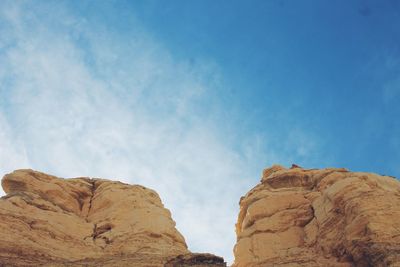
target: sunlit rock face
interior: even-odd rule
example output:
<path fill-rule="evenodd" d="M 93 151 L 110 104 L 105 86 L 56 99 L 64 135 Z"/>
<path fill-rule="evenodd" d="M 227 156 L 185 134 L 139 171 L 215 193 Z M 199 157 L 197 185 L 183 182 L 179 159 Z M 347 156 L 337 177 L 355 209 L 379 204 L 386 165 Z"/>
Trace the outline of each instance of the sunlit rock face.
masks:
<path fill-rule="evenodd" d="M 2 186 L 7 195 L 0 199 L 0 256 L 1 266 L 120 266 L 164 266 L 167 262 L 186 257 L 189 261 L 193 258 L 200 258 L 195 262 L 200 266 L 225 266 L 222 258 L 207 254 L 197 254 L 192 258 L 183 237 L 176 229 L 169 210 L 165 209 L 157 193 L 150 189 L 137 185 L 129 185 L 108 180 L 83 178 L 65 179 L 30 170 L 19 170 L 4 176 Z M 214 259 L 219 265 L 209 264 Z"/>
<path fill-rule="evenodd" d="M 350 172 L 345 169 L 316 169 L 306 170 L 295 165 L 289 169 L 279 166 L 274 166 L 265 170 L 260 183 L 240 199 L 240 211 L 236 225 L 237 243 L 234 249 L 235 259 L 234 266 L 373 266 L 400 266 L 400 182 L 394 178 L 370 173 Z"/>

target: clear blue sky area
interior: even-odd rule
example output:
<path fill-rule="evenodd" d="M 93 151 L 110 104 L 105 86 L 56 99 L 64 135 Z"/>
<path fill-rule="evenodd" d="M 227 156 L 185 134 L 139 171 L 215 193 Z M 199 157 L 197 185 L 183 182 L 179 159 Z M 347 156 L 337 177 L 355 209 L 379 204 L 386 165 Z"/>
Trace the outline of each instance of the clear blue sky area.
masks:
<path fill-rule="evenodd" d="M 280 146 L 293 128 L 303 129 L 317 138 L 320 145 L 317 158 L 294 156 L 289 159 L 308 167 L 341 166 L 356 170 L 372 171 L 392 175 L 400 176 L 400 64 L 400 1 L 256 1 L 121 1 L 101 7 L 95 1 L 79 7 L 82 15 L 87 14 L 93 19 L 104 19 L 116 31 L 129 35 L 132 15 L 158 40 L 168 47 L 176 56 L 195 64 L 200 58 L 212 58 L 220 68 L 225 86 L 216 92 L 227 115 L 240 128 L 243 135 L 256 132 L 260 134 L 267 133 L 269 139 L 268 144 L 282 150 L 289 149 Z"/>

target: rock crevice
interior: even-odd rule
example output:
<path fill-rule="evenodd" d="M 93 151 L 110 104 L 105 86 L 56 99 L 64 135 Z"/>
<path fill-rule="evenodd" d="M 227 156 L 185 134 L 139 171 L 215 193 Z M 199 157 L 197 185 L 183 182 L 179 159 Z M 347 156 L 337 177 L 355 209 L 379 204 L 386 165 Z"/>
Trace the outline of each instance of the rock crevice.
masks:
<path fill-rule="evenodd" d="M 88 204 L 88 208 L 86 216 L 85 214 L 85 219 L 88 220 L 89 215 L 91 211 L 93 199 L 95 195 L 96 187 L 96 180 L 92 179 L 88 179 L 88 183 L 89 182 L 91 186 L 90 187 L 90 194 Z"/>

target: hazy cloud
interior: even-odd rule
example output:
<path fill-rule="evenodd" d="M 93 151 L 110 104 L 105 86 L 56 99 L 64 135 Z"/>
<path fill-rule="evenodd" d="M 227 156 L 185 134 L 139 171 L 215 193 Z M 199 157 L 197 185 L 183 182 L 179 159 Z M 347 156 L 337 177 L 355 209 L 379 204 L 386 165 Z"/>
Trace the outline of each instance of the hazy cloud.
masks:
<path fill-rule="evenodd" d="M 246 192 L 255 180 L 245 179 L 253 175 L 245 164 L 251 159 L 230 148 L 223 138 L 225 133 L 217 131 L 218 111 L 214 106 L 210 106 L 207 113 L 200 105 L 203 100 L 212 96 L 219 85 L 217 67 L 211 62 L 200 62 L 195 65 L 175 60 L 171 54 L 140 30 L 135 31 L 134 36 L 125 38 L 121 45 L 120 36 L 102 29 L 98 35 L 82 21 L 68 14 L 55 11 L 44 17 L 29 5 L 3 4 L 1 16 L 1 53 L 0 80 L 1 84 L 0 129 L 0 171 L 1 175 L 18 168 L 31 168 L 64 177 L 85 176 L 110 178 L 145 185 L 158 191 L 167 208 L 171 209 L 178 228 L 186 238 L 189 246 L 193 251 L 206 251 L 225 256 L 228 261 L 232 259 L 232 250 L 235 240 L 234 228 L 240 195 Z M 57 22 L 57 28 L 48 23 L 53 20 Z"/>
<path fill-rule="evenodd" d="M 228 262 L 232 260 L 232 249 L 236 239 L 234 229 L 240 196 L 246 193 L 257 181 L 262 166 L 273 163 L 271 159 L 286 161 L 285 156 L 291 153 L 292 149 L 288 148 L 281 152 L 277 149 L 265 150 L 265 135 L 250 134 L 235 141 L 235 129 L 218 103 L 217 92 L 223 84 L 220 79 L 218 65 L 209 60 L 199 59 L 195 63 L 176 58 L 157 40 L 152 37 L 132 18 L 133 27 L 128 35 L 110 30 L 104 25 L 96 24 L 69 13 L 66 7 L 55 3 L 37 6 L 26 2 L 2 2 L 0 10 L 0 161 L 0 176 L 17 168 L 31 168 L 63 177 L 85 176 L 109 178 L 142 185 L 155 189 L 160 195 L 166 207 L 170 209 L 180 231 L 185 237 L 190 249 L 194 251 L 211 252 L 225 257 Z M 288 134 L 283 147 L 294 146 L 295 155 L 302 157 L 317 150 L 317 138 L 311 139 L 300 129 Z"/>

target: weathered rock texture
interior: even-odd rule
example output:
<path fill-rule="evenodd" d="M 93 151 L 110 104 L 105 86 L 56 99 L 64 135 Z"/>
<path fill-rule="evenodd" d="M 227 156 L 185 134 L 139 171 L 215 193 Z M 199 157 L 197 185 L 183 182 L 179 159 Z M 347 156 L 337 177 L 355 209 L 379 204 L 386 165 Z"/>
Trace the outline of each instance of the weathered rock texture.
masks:
<path fill-rule="evenodd" d="M 2 186 L 7 195 L 0 199 L 0 266 L 148 266 L 162 266 L 182 255 L 190 261 L 179 266 L 191 266 L 190 259 L 203 255 L 195 266 L 225 266 L 208 264 L 221 258 L 207 254 L 192 254 L 188 251 L 184 238 L 176 229 L 170 213 L 163 205 L 156 191 L 137 185 L 131 185 L 100 179 L 79 178 L 71 179 L 63 179 L 30 170 L 19 170 L 5 176 L 2 181 Z"/>
<path fill-rule="evenodd" d="M 345 169 L 338 169 L 306 170 L 294 165 L 290 170 L 277 165 L 263 171 L 262 181 L 240 200 L 240 212 L 236 226 L 237 243 L 234 249 L 235 259 L 235 266 L 400 266 L 400 183 L 395 178 L 368 173 L 350 172 Z"/>

